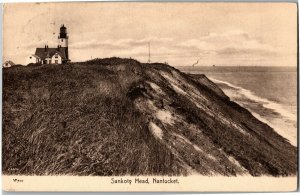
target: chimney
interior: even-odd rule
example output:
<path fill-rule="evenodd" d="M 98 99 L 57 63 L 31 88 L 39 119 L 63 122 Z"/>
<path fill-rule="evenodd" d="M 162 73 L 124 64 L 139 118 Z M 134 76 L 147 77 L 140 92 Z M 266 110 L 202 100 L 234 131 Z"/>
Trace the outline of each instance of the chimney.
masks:
<path fill-rule="evenodd" d="M 43 50 L 47 51 L 47 45 L 45 45 L 45 49 Z"/>

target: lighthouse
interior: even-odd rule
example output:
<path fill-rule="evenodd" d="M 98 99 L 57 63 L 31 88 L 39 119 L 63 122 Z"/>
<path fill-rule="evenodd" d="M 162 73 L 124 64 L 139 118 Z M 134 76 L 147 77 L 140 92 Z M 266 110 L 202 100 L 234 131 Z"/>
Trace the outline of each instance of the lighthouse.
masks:
<path fill-rule="evenodd" d="M 68 40 L 67 29 L 64 25 L 64 23 L 60 28 L 60 32 L 58 38 L 58 47 L 61 48 L 65 48 L 63 49 L 65 52 L 66 58 L 69 62 L 68 47 Z"/>

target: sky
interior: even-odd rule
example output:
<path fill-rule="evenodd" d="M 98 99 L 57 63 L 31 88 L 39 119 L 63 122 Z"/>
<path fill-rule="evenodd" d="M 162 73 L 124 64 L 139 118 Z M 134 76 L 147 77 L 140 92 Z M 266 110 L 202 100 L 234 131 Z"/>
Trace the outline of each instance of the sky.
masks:
<path fill-rule="evenodd" d="M 34 53 L 36 47 L 43 47 L 47 44 L 51 47 L 57 47 L 57 37 L 62 23 L 67 27 L 69 38 L 69 55 L 72 62 L 88 60 L 92 58 L 119 57 L 130 57 L 143 62 L 148 62 L 148 43 L 150 43 L 151 62 L 165 62 L 174 66 L 190 66 L 197 62 L 199 66 L 216 65 L 233 66 L 237 65 L 246 66 L 297 66 L 297 8 L 295 3 L 178 3 L 149 3 L 101 2 L 80 3 L 17 3 L 4 5 L 3 28 L 3 61 L 10 60 L 16 63 L 25 64 L 25 57 Z"/>

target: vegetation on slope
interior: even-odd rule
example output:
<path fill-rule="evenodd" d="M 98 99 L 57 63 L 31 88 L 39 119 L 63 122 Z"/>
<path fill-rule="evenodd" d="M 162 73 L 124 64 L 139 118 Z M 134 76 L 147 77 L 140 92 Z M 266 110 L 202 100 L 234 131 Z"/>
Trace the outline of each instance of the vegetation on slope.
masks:
<path fill-rule="evenodd" d="M 61 66 L 46 65 L 23 67 L 14 67 L 3 70 L 3 174 L 58 175 L 56 174 L 83 175 L 183 175 L 194 173 L 209 175 L 219 174 L 228 176 L 241 174 L 260 175 L 296 175 L 296 149 L 268 126 L 255 118 L 246 110 L 230 100 L 217 86 L 204 76 L 191 77 L 167 65 L 161 64 L 143 64 L 131 59 L 108 58 L 93 60 L 81 63 L 74 63 Z"/>

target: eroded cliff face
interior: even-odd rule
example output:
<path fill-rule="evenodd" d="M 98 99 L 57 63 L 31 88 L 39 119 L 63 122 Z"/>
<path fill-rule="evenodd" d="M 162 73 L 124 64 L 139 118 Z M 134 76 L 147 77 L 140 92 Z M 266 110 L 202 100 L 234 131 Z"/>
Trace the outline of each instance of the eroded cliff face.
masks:
<path fill-rule="evenodd" d="M 209 80 L 205 75 L 189 76 L 175 69 L 168 66 L 158 65 L 145 67 L 144 80 L 137 86 L 140 90 L 140 95 L 134 98 L 135 105 L 141 112 L 146 114 L 149 129 L 152 134 L 159 142 L 167 147 L 171 151 L 187 170 L 188 174 L 220 175 L 287 175 L 296 173 L 296 148 L 267 125 L 256 119 L 252 114 L 229 99 L 218 86 Z"/>
<path fill-rule="evenodd" d="M 248 111 L 230 100 L 217 85 L 203 75 L 192 76 L 185 74 L 170 66 L 162 64 L 143 64 L 131 59 L 110 58 L 93 60 L 83 63 L 74 63 L 63 66 L 51 66 L 47 65 L 27 67 L 17 67 L 4 70 L 3 103 L 3 174 L 58 175 L 154 175 L 188 175 L 192 174 L 233 176 L 238 175 L 267 175 L 278 176 L 295 175 L 297 171 L 297 149 L 267 125 L 258 120 Z"/>

